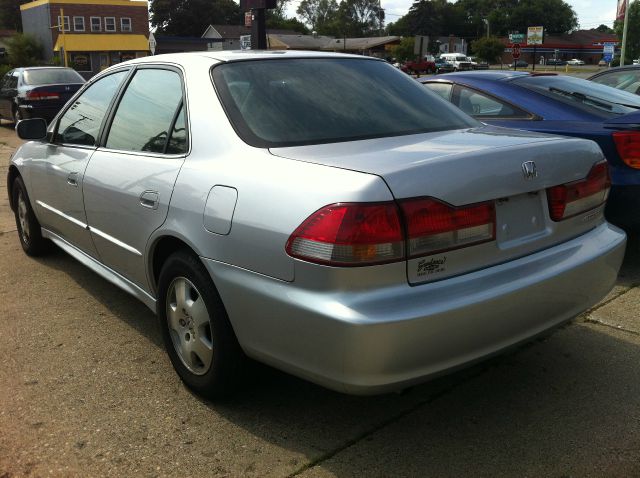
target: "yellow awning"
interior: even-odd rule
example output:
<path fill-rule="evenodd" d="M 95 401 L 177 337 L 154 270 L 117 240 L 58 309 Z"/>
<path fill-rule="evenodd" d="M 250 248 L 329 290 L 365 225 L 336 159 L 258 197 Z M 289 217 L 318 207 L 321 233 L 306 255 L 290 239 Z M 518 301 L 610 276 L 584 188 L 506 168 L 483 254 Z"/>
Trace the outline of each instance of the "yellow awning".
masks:
<path fill-rule="evenodd" d="M 54 51 L 60 51 L 61 46 L 68 52 L 119 51 L 149 51 L 149 45 L 146 35 L 126 34 L 79 34 L 67 33 L 63 35 L 59 34 L 56 43 L 54 47 Z"/>

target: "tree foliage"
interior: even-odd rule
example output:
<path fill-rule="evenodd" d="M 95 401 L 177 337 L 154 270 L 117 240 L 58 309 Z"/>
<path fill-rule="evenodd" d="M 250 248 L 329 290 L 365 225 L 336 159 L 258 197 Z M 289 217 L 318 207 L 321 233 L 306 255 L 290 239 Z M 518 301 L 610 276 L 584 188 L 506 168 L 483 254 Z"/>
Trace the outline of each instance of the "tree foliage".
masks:
<path fill-rule="evenodd" d="M 473 54 L 486 61 L 489 63 L 495 63 L 498 58 L 502 55 L 505 49 L 505 44 L 496 37 L 483 37 L 472 42 L 471 47 Z"/>
<path fill-rule="evenodd" d="M 0 0 L 0 29 L 8 29 L 20 32 L 22 31 L 22 26 L 20 9 L 20 5 L 27 0 Z"/>
<path fill-rule="evenodd" d="M 370 36 L 380 32 L 384 21 L 384 12 L 380 7 L 379 0 L 341 0 L 339 4 L 334 0 L 302 0 L 296 12 L 311 29 L 322 35 L 327 35 L 357 37 Z"/>
<path fill-rule="evenodd" d="M 32 66 L 41 64 L 43 60 L 43 49 L 41 43 L 33 36 L 26 34 L 16 34 L 7 41 L 8 62 L 15 67 L 19 66 L 21 67 Z"/>
<path fill-rule="evenodd" d="M 244 20 L 239 5 L 232 0 L 153 0 L 150 7 L 150 22 L 152 26 L 157 28 L 157 33 L 176 36 L 195 36 L 200 37 L 208 26 L 212 24 L 241 25 Z"/>
<path fill-rule="evenodd" d="M 404 62 L 408 60 L 412 59 L 416 56 L 414 53 L 415 37 L 403 37 L 399 45 L 393 47 L 392 52 L 393 57 L 399 62 Z"/>
<path fill-rule="evenodd" d="M 578 27 L 577 17 L 571 6 L 563 0 L 459 0 L 455 3 L 450 3 L 445 0 L 416 0 L 407 14 L 394 23 L 389 25 L 388 33 L 398 35 L 415 35 L 446 36 L 451 34 L 462 37 L 480 37 L 486 34 L 488 28 L 491 35 L 502 36 L 512 32 L 526 33 L 527 27 L 543 25 L 547 34 L 556 34 L 568 32 Z"/>
<path fill-rule="evenodd" d="M 636 28 L 640 23 L 640 1 L 635 0 L 629 5 L 628 20 L 628 26 L 625 54 L 625 64 L 630 64 L 632 59 L 640 58 L 640 28 Z M 618 38 L 622 39 L 624 22 L 622 21 L 616 21 L 614 24 L 614 29 Z"/>

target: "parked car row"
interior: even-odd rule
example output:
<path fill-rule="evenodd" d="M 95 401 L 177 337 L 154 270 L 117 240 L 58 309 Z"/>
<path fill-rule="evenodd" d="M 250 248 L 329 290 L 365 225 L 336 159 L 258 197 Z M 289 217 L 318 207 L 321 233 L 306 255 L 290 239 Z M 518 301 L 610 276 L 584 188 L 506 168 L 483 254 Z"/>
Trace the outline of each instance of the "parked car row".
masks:
<path fill-rule="evenodd" d="M 481 359 L 555 328 L 600 301 L 613 287 L 624 255 L 625 233 L 605 220 L 604 211 L 613 173 L 614 188 L 619 186 L 623 165 L 635 161 L 636 137 L 625 126 L 638 100 L 623 92 L 606 100 L 554 77 L 512 72 L 467 72 L 426 78 L 426 87 L 382 61 L 361 56 L 313 52 L 216 52 L 145 57 L 113 66 L 88 81 L 47 127 L 42 119 L 19 120 L 16 132 L 27 141 L 12 156 L 6 183 L 21 245 L 28 255 L 43 255 L 53 243 L 156 311 L 168 355 L 181 380 L 198 393 L 211 398 L 233 392 L 248 356 L 340 392 L 368 394 L 400 389 Z M 605 140 L 605 124 L 613 129 L 606 151 L 577 133 L 592 127 L 592 138 Z M 546 132 L 568 132 L 572 139 L 522 129 L 529 127 Z"/>

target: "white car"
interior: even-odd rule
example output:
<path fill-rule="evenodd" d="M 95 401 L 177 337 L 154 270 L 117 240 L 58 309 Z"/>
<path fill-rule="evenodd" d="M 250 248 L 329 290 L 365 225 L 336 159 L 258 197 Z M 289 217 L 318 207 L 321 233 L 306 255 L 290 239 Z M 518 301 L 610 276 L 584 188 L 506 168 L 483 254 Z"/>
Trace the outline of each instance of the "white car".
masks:
<path fill-rule="evenodd" d="M 585 65 L 585 62 L 581 60 L 577 59 L 570 59 L 572 60 L 568 60 L 567 63 L 569 65 L 580 66 Z"/>

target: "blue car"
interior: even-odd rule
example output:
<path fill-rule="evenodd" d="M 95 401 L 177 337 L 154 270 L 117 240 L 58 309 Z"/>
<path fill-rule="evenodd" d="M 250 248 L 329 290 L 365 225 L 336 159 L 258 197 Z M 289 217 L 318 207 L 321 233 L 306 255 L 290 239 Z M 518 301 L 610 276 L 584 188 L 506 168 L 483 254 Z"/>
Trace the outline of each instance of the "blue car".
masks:
<path fill-rule="evenodd" d="M 535 73 L 506 71 L 479 71 L 449 74 L 445 76 L 425 77 L 418 80 L 443 98 L 451 102 L 470 115 L 483 122 L 498 126 L 591 139 L 599 144 L 609 164 L 612 183 L 606 214 L 609 221 L 629 229 L 637 229 L 640 225 L 640 96 L 578 78 L 550 73 Z"/>

